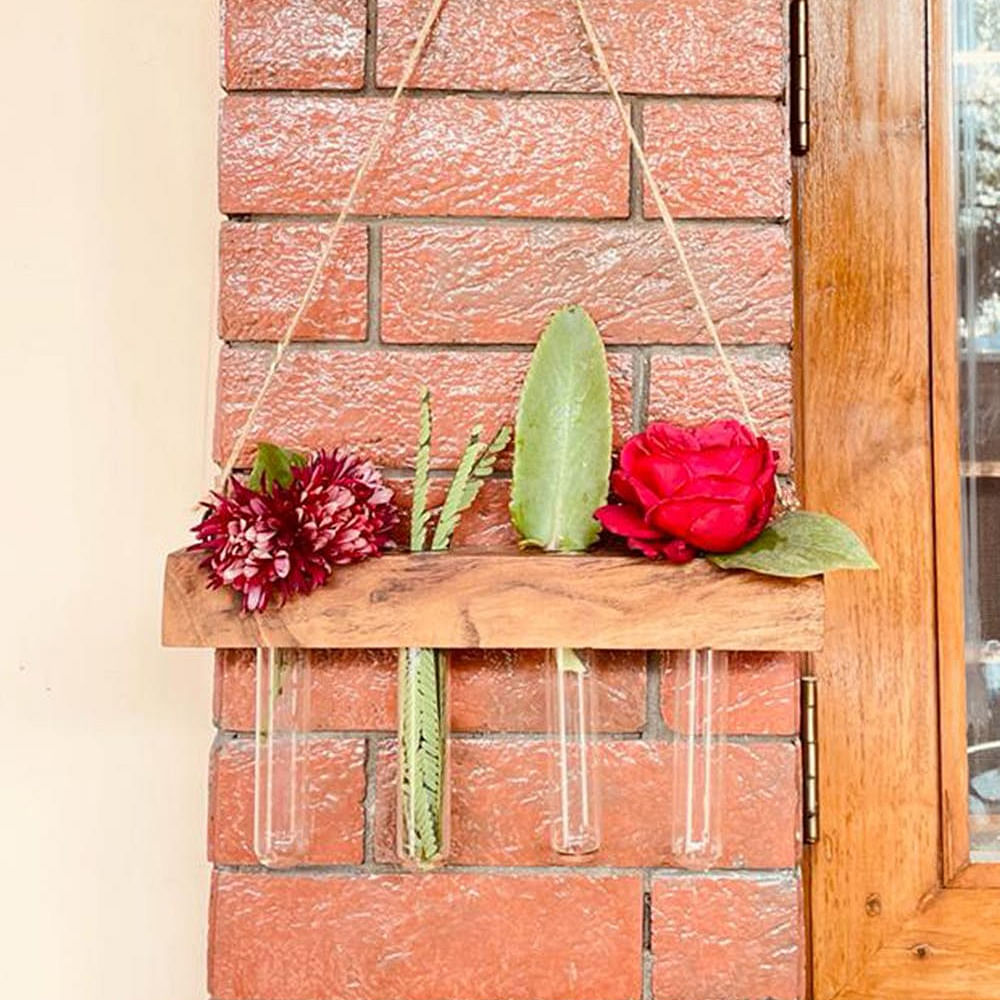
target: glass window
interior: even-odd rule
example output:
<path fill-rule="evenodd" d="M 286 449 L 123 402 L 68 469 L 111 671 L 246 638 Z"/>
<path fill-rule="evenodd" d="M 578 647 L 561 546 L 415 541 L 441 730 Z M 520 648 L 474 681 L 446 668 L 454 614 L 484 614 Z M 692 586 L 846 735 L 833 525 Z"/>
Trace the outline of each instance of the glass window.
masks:
<path fill-rule="evenodd" d="M 956 0 L 955 51 L 957 107 L 956 134 L 958 157 L 958 247 L 961 440 L 966 626 L 966 662 L 968 698 L 967 730 L 970 782 L 969 795 L 972 860 L 1000 860 L 1000 0 Z"/>

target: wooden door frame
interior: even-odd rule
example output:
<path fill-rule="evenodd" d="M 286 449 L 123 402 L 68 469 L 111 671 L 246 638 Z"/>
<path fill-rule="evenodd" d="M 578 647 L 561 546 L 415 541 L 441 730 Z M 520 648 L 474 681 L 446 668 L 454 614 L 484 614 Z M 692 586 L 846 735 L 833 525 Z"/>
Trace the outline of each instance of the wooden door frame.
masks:
<path fill-rule="evenodd" d="M 857 527 L 882 565 L 876 574 L 834 574 L 826 583 L 828 625 L 825 648 L 810 664 L 819 681 L 820 842 L 806 850 L 807 919 L 810 932 L 810 995 L 818 1000 L 905 997 L 909 1000 L 1000 997 L 1000 949 L 991 924 L 1000 918 L 1000 866 L 969 865 L 958 457 L 955 216 L 952 168 L 949 0 L 810 0 L 813 149 L 796 163 L 794 210 L 799 311 L 796 346 L 800 417 L 797 428 L 799 480 L 807 506 L 839 515 Z"/>

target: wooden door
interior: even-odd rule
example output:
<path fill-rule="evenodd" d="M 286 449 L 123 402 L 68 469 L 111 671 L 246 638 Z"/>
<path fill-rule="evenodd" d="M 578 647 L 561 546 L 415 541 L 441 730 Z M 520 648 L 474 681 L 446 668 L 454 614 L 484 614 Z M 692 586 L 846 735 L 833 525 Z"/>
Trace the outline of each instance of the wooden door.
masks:
<path fill-rule="evenodd" d="M 797 164 L 795 202 L 800 313 L 798 338 L 800 482 L 808 507 L 838 514 L 861 531 L 882 567 L 877 574 L 835 574 L 827 582 L 828 626 L 824 651 L 812 660 L 819 683 L 820 840 L 806 851 L 812 994 L 815 998 L 1000 998 L 1000 887 L 997 867 L 969 865 L 964 669 L 959 519 L 954 218 L 948 1 L 940 0 L 810 0 L 812 148 Z"/>

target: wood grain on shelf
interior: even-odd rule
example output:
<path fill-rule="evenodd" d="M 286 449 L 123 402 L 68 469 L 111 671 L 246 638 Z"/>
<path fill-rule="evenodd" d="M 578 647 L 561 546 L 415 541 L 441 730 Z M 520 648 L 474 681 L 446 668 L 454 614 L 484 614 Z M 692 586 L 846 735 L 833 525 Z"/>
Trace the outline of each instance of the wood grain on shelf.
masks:
<path fill-rule="evenodd" d="M 811 651 L 820 648 L 823 632 L 823 580 L 790 581 L 719 570 L 702 560 L 680 567 L 618 554 L 561 555 L 463 550 L 439 554 L 392 554 L 337 571 L 327 585 L 310 595 L 254 615 L 241 614 L 234 596 L 229 590 L 208 590 L 197 553 L 177 552 L 168 556 L 164 589 L 163 642 L 168 646 L 240 648 L 262 646 L 358 648 L 418 645 L 445 648 L 545 648 L 567 646 L 615 649 L 682 649 L 708 647 L 733 650 Z"/>

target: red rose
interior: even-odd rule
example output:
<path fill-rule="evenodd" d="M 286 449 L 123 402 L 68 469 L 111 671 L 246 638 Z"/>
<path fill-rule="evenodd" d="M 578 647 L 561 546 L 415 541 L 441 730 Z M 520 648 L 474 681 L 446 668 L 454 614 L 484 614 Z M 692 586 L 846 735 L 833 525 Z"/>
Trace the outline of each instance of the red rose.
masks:
<path fill-rule="evenodd" d="M 698 550 L 715 553 L 734 552 L 758 536 L 769 521 L 776 495 L 775 473 L 777 456 L 764 438 L 758 437 L 737 421 L 716 421 L 697 428 L 684 428 L 664 422 L 654 423 L 626 443 L 610 483 L 619 502 L 599 508 L 594 514 L 607 531 L 626 537 L 629 546 L 652 558 L 662 556 L 675 563 L 689 562 Z"/>

